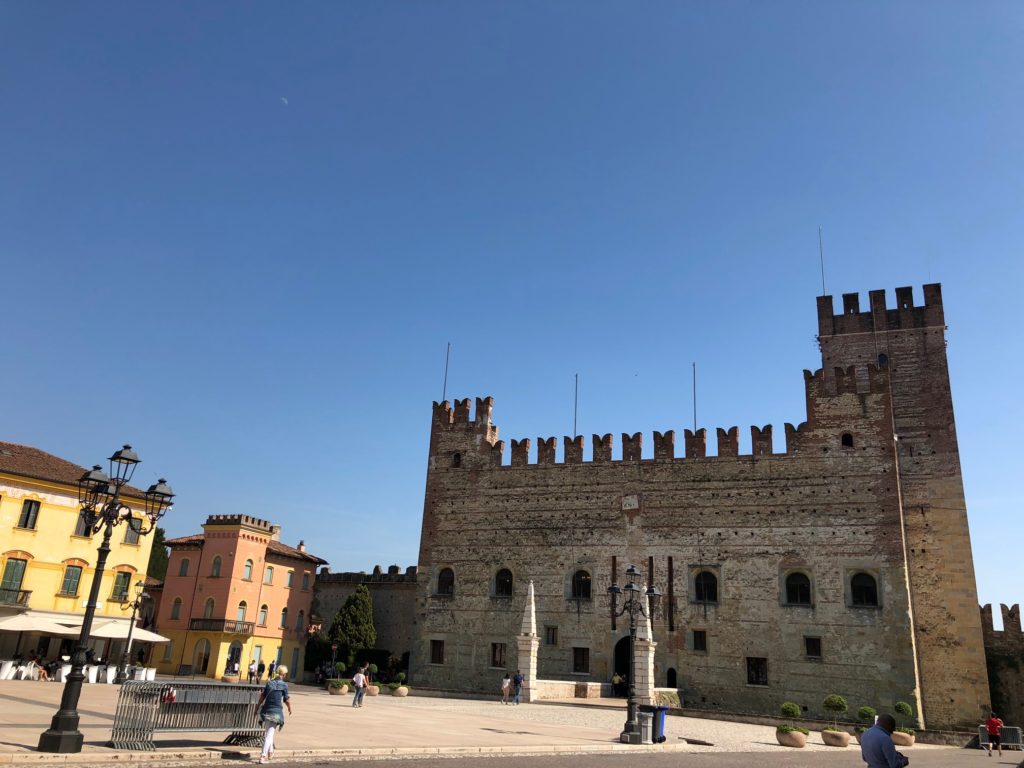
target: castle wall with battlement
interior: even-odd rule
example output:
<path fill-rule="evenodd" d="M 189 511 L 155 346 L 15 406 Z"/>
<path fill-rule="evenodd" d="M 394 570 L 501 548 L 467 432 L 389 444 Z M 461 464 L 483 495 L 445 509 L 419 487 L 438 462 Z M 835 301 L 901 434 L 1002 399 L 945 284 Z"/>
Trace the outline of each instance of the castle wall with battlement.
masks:
<path fill-rule="evenodd" d="M 491 396 L 434 404 L 423 517 L 413 653 L 414 685 L 459 690 L 492 691 L 502 649 L 513 655 L 526 584 L 534 582 L 542 643 L 538 662 L 541 679 L 608 681 L 615 670 L 617 647 L 629 629 L 609 614 L 605 591 L 634 562 L 665 594 L 666 610 L 654 622 L 657 685 L 674 680 L 693 706 L 775 714 L 779 700 L 796 700 L 817 715 L 825 695 L 840 692 L 854 705 L 890 709 L 896 700 L 914 701 L 922 721 L 934 728 L 974 721 L 988 701 L 988 686 L 964 681 L 984 674 L 984 657 L 976 606 L 971 620 L 961 616 L 963 604 L 977 605 L 971 560 L 942 563 L 932 552 L 961 555 L 966 519 L 954 439 L 933 422 L 952 416 L 903 386 L 911 368 L 920 391 L 942 406 L 948 390 L 939 286 L 925 286 L 925 306 L 915 308 L 912 293 L 900 288 L 895 309 L 886 308 L 883 291 L 871 293 L 872 312 L 862 314 L 854 297 L 846 296 L 843 315 L 833 315 L 830 296 L 818 301 L 822 369 L 804 372 L 806 411 L 800 423 L 784 425 L 784 450 L 773 450 L 773 425 L 751 426 L 750 453 L 740 451 L 737 426 L 683 430 L 677 447 L 676 430 L 590 437 L 524 437 L 500 441 Z M 952 589 L 941 609 L 965 625 L 947 629 L 937 626 L 936 589 L 948 575 Z M 949 506 L 942 521 L 900 502 L 908 490 L 915 501 L 943 499 Z M 810 604 L 790 602 L 787 583 L 795 573 L 809 581 Z M 877 605 L 858 605 L 857 578 L 877 585 Z M 701 599 L 696 580 L 701 573 L 713 575 L 718 592 L 714 601 Z M 881 342 L 864 317 L 884 329 L 886 356 L 861 354 Z M 593 591 L 586 600 L 574 595 L 574 574 L 584 573 Z M 502 568 L 513 574 L 512 596 L 497 591 L 497 573 Z M 767 685 L 748 680 L 748 664 L 767 667 Z M 440 576 L 454 573 L 452 594 L 442 594 Z M 950 701 L 947 691 L 954 682 L 967 692 Z M 942 661 L 963 670 L 941 672 L 932 665 Z M 924 637 L 916 624 L 919 614 L 929 628 Z M 694 647 L 701 632 L 708 650 Z M 940 360 L 932 335 L 942 339 Z M 585 650 L 587 670 L 576 669 Z"/>
<path fill-rule="evenodd" d="M 411 650 L 412 644 L 414 610 L 417 586 L 417 566 L 410 566 L 403 571 L 396 565 L 390 565 L 386 571 L 378 564 L 371 573 L 361 572 L 346 572 L 332 573 L 324 566 L 316 576 L 314 612 L 325 628 L 329 627 L 334 617 L 358 586 L 365 585 L 369 591 L 373 608 L 374 625 L 377 632 L 377 648 L 390 650 L 392 654 L 400 657 Z"/>
<path fill-rule="evenodd" d="M 981 607 L 981 623 L 987 662 L 988 677 L 991 690 L 993 708 L 1006 724 L 1019 726 L 1024 723 L 1024 633 L 1022 629 L 1020 607 L 1017 603 L 1012 606 L 1000 605 L 1003 629 L 995 631 L 993 623 L 993 608 L 989 603 Z"/>

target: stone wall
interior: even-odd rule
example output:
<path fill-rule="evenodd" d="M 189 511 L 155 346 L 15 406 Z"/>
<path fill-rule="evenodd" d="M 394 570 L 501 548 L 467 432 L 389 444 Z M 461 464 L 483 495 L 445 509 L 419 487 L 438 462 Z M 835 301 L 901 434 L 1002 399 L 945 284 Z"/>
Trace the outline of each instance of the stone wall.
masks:
<path fill-rule="evenodd" d="M 656 686 L 673 681 L 689 706 L 775 714 L 781 701 L 794 700 L 818 717 L 824 696 L 840 692 L 854 708 L 864 705 L 890 710 L 896 700 L 916 701 L 918 712 L 938 726 L 974 719 L 988 688 L 968 681 L 985 673 L 977 614 L 958 625 L 935 627 L 939 610 L 959 623 L 964 601 L 976 600 L 942 338 L 941 307 L 935 312 L 936 287 L 926 287 L 928 311 L 896 310 L 904 335 L 886 342 L 899 367 L 841 339 L 844 333 L 863 334 L 864 319 L 847 308 L 836 318 L 819 302 L 824 370 L 805 373 L 806 423 L 785 426 L 785 452 L 773 453 L 771 426 L 751 428 L 751 454 L 740 455 L 737 427 L 717 430 L 717 455 L 709 455 L 706 430 L 684 431 L 683 456 L 676 456 L 675 431 L 653 433 L 653 458 L 644 458 L 643 434 L 623 435 L 618 457 L 610 435 L 593 435 L 590 460 L 586 460 L 583 437 L 565 437 L 560 458 L 556 438 L 512 440 L 509 464 L 492 418 L 493 400 L 434 404 L 421 542 L 412 671 L 413 684 L 444 690 L 493 691 L 514 656 L 527 581 L 535 582 L 539 648 L 538 676 L 543 680 L 606 682 L 622 663 L 620 649 L 629 627 L 611 614 L 606 589 L 633 563 L 665 594 L 664 609 L 654 622 Z M 854 576 L 877 583 L 878 606 L 856 605 Z M 810 604 L 790 603 L 786 583 L 796 573 L 809 580 Z M 717 581 L 716 600 L 698 600 L 696 577 L 705 571 Z M 513 574 L 511 596 L 499 589 L 497 575 L 504 568 Z M 907 446 L 894 452 L 894 412 Z M 915 610 L 926 619 L 927 631 L 915 631 Z M 917 401 L 911 395 L 914 375 L 923 377 Z M 580 593 L 579 572 L 589 581 L 589 597 Z M 703 633 L 707 650 L 695 648 L 695 633 Z M 900 493 L 914 499 L 913 521 Z M 438 579 L 454 575 L 451 593 Z M 964 695 L 950 693 L 953 683 L 964 686 Z"/>
<path fill-rule="evenodd" d="M 371 574 L 356 572 L 330 573 L 329 568 L 322 568 L 315 580 L 315 610 L 325 629 L 329 628 L 334 617 L 359 585 L 365 585 L 369 591 L 373 607 L 374 624 L 377 634 L 377 647 L 387 649 L 399 657 L 411 650 L 417 579 L 417 567 L 412 565 L 402 573 L 397 565 L 390 566 L 386 574 L 378 564 Z"/>

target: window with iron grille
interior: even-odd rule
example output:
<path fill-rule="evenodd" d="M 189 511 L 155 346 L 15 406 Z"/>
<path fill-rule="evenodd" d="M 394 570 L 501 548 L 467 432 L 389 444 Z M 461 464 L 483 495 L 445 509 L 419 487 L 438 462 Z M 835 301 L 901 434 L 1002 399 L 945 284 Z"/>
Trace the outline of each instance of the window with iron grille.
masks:
<path fill-rule="evenodd" d="M 768 686 L 768 667 L 766 658 L 751 657 L 747 657 L 747 685 Z"/>
<path fill-rule="evenodd" d="M 431 659 L 430 664 L 444 664 L 444 648 L 445 644 L 443 640 L 431 640 L 431 648 L 430 655 Z"/>
<path fill-rule="evenodd" d="M 506 643 L 491 643 L 491 662 L 490 666 L 493 668 L 504 668 L 506 663 Z"/>
<path fill-rule="evenodd" d="M 694 590 L 695 602 L 709 604 L 718 604 L 718 581 L 714 573 L 710 571 L 702 571 L 696 575 L 694 582 Z"/>
<path fill-rule="evenodd" d="M 811 583 L 809 577 L 803 573 L 797 572 L 788 575 L 785 582 L 786 590 L 786 603 L 789 605 L 811 605 Z"/>
<path fill-rule="evenodd" d="M 558 628 L 555 626 L 545 626 L 545 645 L 557 646 L 558 642 Z"/>
<path fill-rule="evenodd" d="M 866 573 L 857 573 L 850 579 L 851 590 L 850 590 L 852 605 L 864 607 L 878 607 L 878 602 L 877 583 L 873 576 Z"/>
<path fill-rule="evenodd" d="M 513 577 L 511 571 L 507 569 L 500 569 L 495 576 L 495 585 L 494 594 L 498 597 L 511 597 L 513 594 Z"/>
<path fill-rule="evenodd" d="M 574 599 L 591 600 L 591 575 L 587 571 L 579 570 L 574 573 L 572 579 L 572 596 Z"/>
<path fill-rule="evenodd" d="M 583 647 L 573 647 L 573 672 L 582 674 L 590 672 L 590 649 Z"/>
<path fill-rule="evenodd" d="M 36 526 L 40 502 L 33 500 L 24 500 L 17 528 L 26 529 L 34 530 Z"/>
<path fill-rule="evenodd" d="M 805 652 L 807 657 L 811 658 L 820 659 L 822 656 L 822 642 L 820 637 L 811 637 L 808 636 L 804 637 L 805 645 Z"/>
<path fill-rule="evenodd" d="M 441 595 L 453 595 L 454 589 L 454 571 L 450 568 L 444 568 L 438 573 L 437 590 L 436 594 Z"/>
<path fill-rule="evenodd" d="M 707 652 L 707 635 L 706 630 L 692 630 L 692 644 L 694 652 Z"/>

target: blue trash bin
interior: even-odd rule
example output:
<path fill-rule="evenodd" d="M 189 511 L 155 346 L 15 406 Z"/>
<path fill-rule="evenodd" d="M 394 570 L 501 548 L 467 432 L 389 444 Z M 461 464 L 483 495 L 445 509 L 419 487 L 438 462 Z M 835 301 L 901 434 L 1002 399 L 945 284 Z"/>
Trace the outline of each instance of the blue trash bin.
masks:
<path fill-rule="evenodd" d="M 660 705 L 654 708 L 653 717 L 652 739 L 653 743 L 662 743 L 666 741 L 665 728 L 666 714 L 671 707 Z"/>

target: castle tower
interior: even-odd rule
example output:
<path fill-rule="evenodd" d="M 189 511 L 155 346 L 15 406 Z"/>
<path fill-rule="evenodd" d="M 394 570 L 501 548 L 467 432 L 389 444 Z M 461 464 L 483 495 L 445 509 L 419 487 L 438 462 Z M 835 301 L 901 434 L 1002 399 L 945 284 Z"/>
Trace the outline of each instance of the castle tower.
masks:
<path fill-rule="evenodd" d="M 896 308 L 887 308 L 884 290 L 870 291 L 868 311 L 861 312 L 858 294 L 844 294 L 842 313 L 834 314 L 832 296 L 818 297 L 819 339 L 825 376 L 839 368 L 872 363 L 889 368 L 890 374 L 898 488 L 901 500 L 908 583 L 920 682 L 921 717 L 929 727 L 974 726 L 989 707 L 990 701 L 973 563 L 946 354 L 945 326 L 940 284 L 924 285 L 924 306 L 915 306 L 911 287 L 896 288 Z"/>

